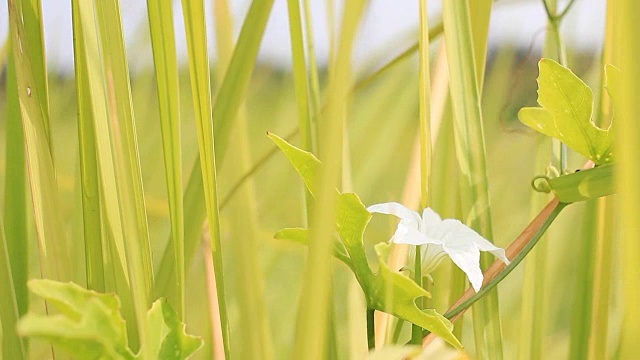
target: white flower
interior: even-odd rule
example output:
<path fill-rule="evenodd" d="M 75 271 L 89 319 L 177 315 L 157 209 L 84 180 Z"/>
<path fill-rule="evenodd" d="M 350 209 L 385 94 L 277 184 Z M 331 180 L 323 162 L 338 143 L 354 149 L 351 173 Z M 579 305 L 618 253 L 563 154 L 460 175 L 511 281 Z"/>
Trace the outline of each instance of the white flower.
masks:
<path fill-rule="evenodd" d="M 442 220 L 438 214 L 429 208 L 424 209 L 422 216 L 398 203 L 391 202 L 373 205 L 368 208 L 368 212 L 394 215 L 401 219 L 395 233 L 390 241 L 397 244 L 424 245 L 421 252 L 423 264 L 423 274 L 428 274 L 435 269 L 445 255 L 448 255 L 455 264 L 466 273 L 473 288 L 478 292 L 483 282 L 483 275 L 479 265 L 480 251 L 489 251 L 508 265 L 509 261 L 506 256 L 504 249 L 495 246 L 472 229 L 455 219 L 446 219 Z"/>

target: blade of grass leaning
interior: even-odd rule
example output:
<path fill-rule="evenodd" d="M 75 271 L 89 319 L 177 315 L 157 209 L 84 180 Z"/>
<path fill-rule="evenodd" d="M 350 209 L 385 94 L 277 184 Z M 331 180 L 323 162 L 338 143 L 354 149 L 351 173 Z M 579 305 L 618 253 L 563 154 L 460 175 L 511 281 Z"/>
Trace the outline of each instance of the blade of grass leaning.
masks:
<path fill-rule="evenodd" d="M 184 319 L 185 276 L 184 245 L 184 220 L 180 120 L 180 111 L 177 61 L 173 17 L 173 2 L 169 0 L 149 0 L 147 2 L 151 40 L 154 58 L 154 65 L 157 85 L 165 169 L 171 228 L 170 246 L 173 246 L 175 263 L 175 286 L 169 287 L 175 295 L 169 297 L 176 300 L 174 307 L 181 319 Z"/>
<path fill-rule="evenodd" d="M 640 136 L 637 116 L 640 112 L 640 104 L 637 100 L 637 95 L 640 91 L 640 68 L 636 65 L 640 55 L 640 44 L 635 37 L 640 23 L 640 2 L 632 0 L 622 0 L 614 5 L 614 17 L 618 23 L 615 29 L 615 46 L 620 53 L 619 65 L 625 80 L 621 85 L 621 102 L 619 107 L 616 111 L 616 120 L 618 128 L 617 149 L 620 169 L 617 174 L 617 179 L 621 195 L 619 212 L 623 228 L 621 250 L 623 298 L 623 319 L 620 349 L 620 358 L 633 358 L 637 353 L 637 334 L 640 334 L 640 308 L 636 305 L 640 303 L 640 292 L 637 287 L 637 282 L 640 277 L 640 269 L 637 265 L 637 260 L 640 255 L 640 242 L 637 241 L 640 236 L 640 223 L 636 220 L 640 212 L 640 204 L 637 200 L 640 196 L 640 169 L 637 165 L 637 155 L 640 151 Z"/>
<path fill-rule="evenodd" d="M 21 337 L 17 334 L 16 327 L 17 322 L 20 315 L 14 285 L 11 266 L 9 262 L 10 259 L 2 220 L 0 217 L 0 292 L 3 294 L 0 297 L 0 358 L 11 359 L 27 359 L 26 347 Z"/>
<path fill-rule="evenodd" d="M 124 207 L 128 205 L 118 190 L 122 179 L 118 177 L 117 165 L 115 157 L 116 150 L 112 145 L 111 137 L 116 136 L 110 127 L 112 115 L 108 103 L 104 58 L 98 55 L 102 53 L 96 10 L 92 3 L 79 1 L 73 2 L 74 28 L 74 37 L 83 43 L 79 49 L 85 52 L 76 61 L 81 61 L 79 65 L 82 70 L 86 69 L 86 83 L 90 90 L 87 94 L 90 98 L 96 149 L 96 157 L 99 169 L 102 206 L 101 214 L 103 215 L 106 244 L 110 258 L 111 269 L 105 269 L 105 273 L 113 274 L 113 279 L 106 277 L 107 288 L 113 288 L 123 298 L 123 310 L 134 313 L 127 317 L 129 341 L 134 349 L 140 343 L 144 355 L 147 351 L 145 338 L 147 321 L 146 313 L 149 302 L 148 275 L 145 271 L 144 258 L 140 253 L 141 249 L 137 241 L 124 241 L 124 238 L 138 240 L 135 228 L 124 226 Z M 133 302 L 132 309 L 129 308 L 129 293 Z"/>
<path fill-rule="evenodd" d="M 478 73 L 474 53 L 475 45 L 472 33 L 469 9 L 467 1 L 443 2 L 443 16 L 447 56 L 449 63 L 452 102 L 454 110 L 454 131 L 456 142 L 458 162 L 461 170 L 461 194 L 462 210 L 467 223 L 487 239 L 493 239 L 489 198 L 487 166 L 482 117 L 480 87 L 482 82 Z M 495 359 L 502 359 L 502 344 L 497 294 L 495 290 L 473 308 L 474 331 L 476 342 L 476 352 L 479 357 Z"/>
<path fill-rule="evenodd" d="M 212 255 L 221 323 L 221 330 L 225 355 L 230 357 L 228 319 L 226 307 L 225 288 L 222 259 L 216 172 L 216 163 L 214 143 L 214 134 L 211 105 L 211 93 L 207 35 L 204 5 L 203 0 L 190 1 L 183 0 L 182 4 L 187 40 L 189 64 L 193 103 L 197 128 L 198 143 L 204 190 L 204 196 L 211 240 Z M 221 120 L 231 121 L 229 117 Z"/>
<path fill-rule="evenodd" d="M 318 142 L 320 158 L 324 165 L 318 177 L 318 190 L 312 213 L 309 255 L 301 299 L 297 326 L 298 330 L 294 348 L 295 357 L 305 359 L 322 359 L 327 353 L 326 341 L 328 321 L 325 315 L 328 310 L 331 281 L 331 242 L 326 241 L 334 232 L 336 199 L 335 194 L 341 167 L 344 123 L 348 104 L 348 91 L 350 87 L 351 67 L 351 55 L 355 36 L 366 2 L 361 0 L 345 2 L 341 35 L 335 66 L 330 67 L 330 78 L 327 91 L 329 95 L 326 112 L 321 124 Z"/>
<path fill-rule="evenodd" d="M 90 92 L 90 85 L 87 78 L 87 65 L 83 55 L 86 51 L 83 37 L 74 37 L 74 44 L 75 74 L 77 93 L 78 119 L 78 135 L 82 205 L 83 232 L 84 238 L 87 288 L 100 292 L 106 291 L 103 249 L 102 226 L 100 191 L 94 122 Z M 78 16 L 73 16 L 74 33 L 82 33 Z M 77 3 L 72 4 L 72 12 L 77 13 Z"/>
<path fill-rule="evenodd" d="M 315 45 L 313 29 L 313 18 L 311 12 L 311 6 L 309 0 L 303 0 L 304 28 L 304 42 L 306 45 L 306 52 L 308 59 L 308 70 L 309 96 L 311 104 L 310 108 L 311 116 L 312 140 L 312 145 L 316 145 L 314 140 L 313 142 L 314 134 L 317 136 L 317 126 L 320 116 L 321 109 L 319 77 L 318 72 L 318 67 L 316 59 Z M 311 151 L 313 152 L 317 151 L 317 148 L 312 146 Z"/>
<path fill-rule="evenodd" d="M 225 73 L 225 79 L 228 77 L 233 80 L 224 80 L 229 85 L 222 85 L 214 105 L 214 128 L 216 139 L 225 136 L 217 130 L 219 120 L 223 122 L 235 117 L 248 89 L 251 71 L 254 67 L 262 37 L 274 0 L 254 1 L 245 19 L 229 67 Z M 200 155 L 198 155 L 189 177 L 184 197 L 185 219 L 185 268 L 189 268 L 196 251 L 200 242 L 201 227 L 206 215 L 203 197 L 202 169 L 200 163 Z M 165 284 L 173 282 L 173 267 L 174 267 L 172 250 L 168 248 L 163 255 L 156 283 L 161 287 Z M 232 98 L 234 102 L 229 103 Z"/>
<path fill-rule="evenodd" d="M 58 280 L 71 280 L 71 267 L 73 263 L 70 259 L 59 205 L 60 203 L 55 174 L 55 170 L 51 153 L 45 124 L 49 123 L 49 115 L 47 111 L 43 112 L 42 98 L 36 83 L 44 83 L 43 79 L 36 80 L 40 75 L 32 62 L 34 58 L 32 48 L 38 45 L 29 43 L 30 38 L 26 35 L 27 29 L 22 21 L 23 17 L 22 4 L 15 0 L 9 0 L 10 33 L 12 37 L 12 43 L 17 44 L 12 49 L 20 107 L 27 159 L 28 170 L 39 249 L 42 274 L 46 277 Z"/>
<path fill-rule="evenodd" d="M 238 196 L 230 205 L 229 213 L 231 218 L 231 248 L 238 270 L 236 270 L 239 295 L 239 303 L 241 308 L 239 326 L 236 333 L 244 334 L 241 338 L 242 343 L 236 356 L 242 358 L 263 359 L 268 360 L 272 358 L 272 352 L 268 326 L 268 318 L 266 310 L 263 277 L 259 255 L 261 245 L 259 241 L 257 205 L 252 181 L 248 181 L 239 189 Z M 233 19 L 228 0 L 216 0 L 215 12 L 218 59 L 216 70 L 219 79 L 223 79 L 233 53 Z M 227 155 L 236 164 L 229 172 L 229 176 L 240 176 L 250 168 L 250 147 L 248 119 L 245 104 L 242 103 L 236 116 L 229 120 L 236 124 L 230 135 L 235 151 Z"/>
<path fill-rule="evenodd" d="M 26 284 L 29 273 L 29 245 L 27 202 L 30 194 L 28 194 L 24 134 L 21 119 L 14 60 L 13 56 L 8 56 L 6 88 L 7 96 L 6 123 L 6 146 L 5 159 L 6 173 L 4 195 L 4 223 L 6 227 L 6 245 L 10 262 L 13 287 L 18 307 L 18 313 L 23 316 L 28 310 L 28 293 Z M 10 37 L 7 43 L 11 48 Z"/>

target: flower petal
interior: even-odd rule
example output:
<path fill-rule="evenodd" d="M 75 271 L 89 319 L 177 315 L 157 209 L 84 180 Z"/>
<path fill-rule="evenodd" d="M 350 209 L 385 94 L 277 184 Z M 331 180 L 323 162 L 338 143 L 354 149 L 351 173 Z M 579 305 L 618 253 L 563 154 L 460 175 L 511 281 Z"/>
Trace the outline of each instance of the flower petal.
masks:
<path fill-rule="evenodd" d="M 505 250 L 494 245 L 472 229 L 463 224 L 459 221 L 454 219 L 447 219 L 443 222 L 447 224 L 451 232 L 447 234 L 447 238 L 445 241 L 452 246 L 460 247 L 464 244 L 472 244 L 481 251 L 486 251 L 490 252 L 497 257 L 507 265 L 510 263 L 506 255 Z"/>
<path fill-rule="evenodd" d="M 407 208 L 401 204 L 396 202 L 389 202 L 373 205 L 368 207 L 367 210 L 372 213 L 379 213 L 393 215 L 407 221 L 413 225 L 414 223 L 417 230 L 421 221 L 420 215 L 418 213 Z"/>
<path fill-rule="evenodd" d="M 467 276 L 472 286 L 477 293 L 480 289 L 484 279 L 479 262 L 480 253 L 477 247 L 473 246 L 453 247 L 445 243 L 443 246 L 444 251 L 448 254 L 451 259 Z"/>
<path fill-rule="evenodd" d="M 407 226 L 406 224 L 403 224 L 404 220 L 402 220 L 398 225 L 397 229 L 390 241 L 397 244 L 422 245 L 428 243 L 428 239 L 419 231 L 411 226 Z"/>

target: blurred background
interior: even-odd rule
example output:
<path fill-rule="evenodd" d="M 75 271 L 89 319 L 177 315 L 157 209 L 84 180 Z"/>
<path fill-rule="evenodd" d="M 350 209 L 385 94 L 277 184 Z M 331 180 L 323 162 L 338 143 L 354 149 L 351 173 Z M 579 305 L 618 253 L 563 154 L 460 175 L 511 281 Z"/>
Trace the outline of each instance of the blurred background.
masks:
<path fill-rule="evenodd" d="M 506 247 L 531 220 L 531 178 L 545 170 L 534 166 L 537 137 L 516 120 L 519 108 L 536 105 L 537 62 L 541 56 L 545 37 L 546 17 L 541 1 L 519 0 L 498 0 L 492 11 L 487 69 L 483 92 L 483 105 L 496 245 Z M 303 226 L 304 208 L 302 183 L 281 153 L 266 159 L 245 184 L 254 195 L 253 213 L 240 218 L 231 210 L 238 198 L 230 197 L 222 209 L 223 247 L 239 238 L 231 229 L 251 223 L 260 244 L 260 271 L 263 276 L 270 340 L 277 358 L 289 358 L 293 342 L 302 275 L 305 268 L 305 249 L 297 245 L 273 239 L 273 234 L 281 228 Z M 352 188 L 366 205 L 402 199 L 417 129 L 418 101 L 417 54 L 355 92 L 348 120 L 349 161 Z M 121 0 L 121 4 L 132 80 L 133 100 L 155 266 L 166 246 L 169 234 L 169 223 L 156 90 L 145 0 Z M 44 0 L 43 9 L 57 175 L 69 237 L 82 239 L 76 112 L 70 1 Z M 273 147 L 264 132 L 268 131 L 284 137 L 294 131 L 298 123 L 293 81 L 286 0 L 276 0 L 246 101 L 250 149 L 249 164 L 257 164 Z M 575 291 L 583 260 L 575 245 L 583 237 L 583 228 L 576 225 L 586 216 L 584 204 L 572 205 L 551 228 L 548 238 L 544 302 L 544 339 L 546 358 L 566 358 L 570 345 L 572 320 L 583 315 L 572 312 L 579 297 Z M 357 78 L 363 78 L 417 42 L 418 1 L 371 0 L 358 36 L 354 61 Z M 603 44 L 606 2 L 601 0 L 577 0 L 563 24 L 562 33 L 566 42 L 570 68 L 597 92 L 600 84 L 600 57 Z M 523 299 L 527 291 L 524 279 L 526 261 L 499 286 L 506 359 L 516 358 L 528 330 L 521 326 Z M 185 183 L 198 152 L 186 57 L 186 44 L 180 1 L 175 1 L 176 38 L 182 70 L 180 77 L 184 173 Z M 200 250 L 188 276 L 186 321 L 191 333 L 207 336 L 209 329 L 201 309 L 206 309 L 205 282 L 202 254 Z M 331 45 L 326 1 L 312 0 L 314 35 L 323 86 Z M 335 294 L 336 319 L 350 319 L 349 307 L 343 295 L 352 293 L 353 284 L 347 269 L 336 261 Z M 234 165 L 241 161 L 231 150 L 223 163 L 219 164 L 219 186 L 223 201 L 243 176 Z M 226 250 L 225 255 L 231 329 L 237 328 L 238 296 L 234 257 Z M 372 244 L 388 240 L 395 226 L 390 219 L 375 219 L 364 235 L 373 260 Z M 6 94 L 4 66 L 0 74 L 0 187 L 4 188 L 5 159 L 4 152 Z M 340 355 L 353 356 L 351 328 L 336 324 Z M 207 1 L 208 35 L 212 66 L 216 63 L 212 1 Z M 438 144 L 433 153 L 445 164 L 456 167 L 452 146 Z M 231 2 L 238 33 L 250 2 L 240 0 Z M 451 105 L 445 102 L 441 133 L 451 137 Z M 6 6 L 0 7 L 0 45 L 6 40 L 8 23 Z M 430 1 L 431 25 L 440 21 L 440 1 Z M 463 340 L 473 354 L 472 326 L 464 326 Z M 434 294 L 446 287 L 447 277 L 435 275 Z M 441 174 L 442 188 L 458 186 L 454 178 Z M 580 168 L 585 159 L 571 154 L 569 168 Z M 611 307 L 611 324 L 616 324 L 617 306 L 614 295 Z M 232 334 L 232 348 L 241 349 L 241 334 Z M 444 208 L 439 211 L 445 217 L 456 216 L 456 208 Z M 432 43 L 432 56 L 435 65 L 441 41 Z M 440 312 L 447 308 L 446 297 L 435 304 Z M 452 266 L 447 260 L 440 271 L 444 275 Z M 608 336 L 617 337 L 615 325 Z M 342 9 L 342 1 L 335 1 L 336 9 Z M 619 289 L 614 281 L 612 294 Z M 434 79 L 439 70 L 433 65 Z M 214 87 L 221 79 L 213 78 Z"/>

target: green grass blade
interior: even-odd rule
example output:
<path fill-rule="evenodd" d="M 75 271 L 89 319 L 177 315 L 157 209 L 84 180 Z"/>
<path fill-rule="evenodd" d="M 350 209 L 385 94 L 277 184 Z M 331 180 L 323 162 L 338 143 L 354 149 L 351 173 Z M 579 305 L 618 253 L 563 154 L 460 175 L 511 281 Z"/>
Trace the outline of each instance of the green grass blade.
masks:
<path fill-rule="evenodd" d="M 163 1 L 149 0 L 147 3 L 156 77 L 158 88 L 158 102 L 160 106 L 160 118 L 164 156 L 165 168 L 171 225 L 171 243 L 174 249 L 176 286 L 172 288 L 173 292 L 177 293 L 175 307 L 178 314 L 182 319 L 184 314 L 185 278 L 184 243 L 184 223 L 180 126 L 180 111 L 178 81 L 178 73 L 173 18 L 172 1 Z"/>
<path fill-rule="evenodd" d="M 0 358 L 13 359 L 27 359 L 27 354 L 25 345 L 22 339 L 17 335 L 16 326 L 17 322 L 20 315 L 15 290 L 11 266 L 9 262 L 10 259 L 2 220 L 0 217 L 0 292 L 3 296 L 0 296 Z"/>
<path fill-rule="evenodd" d="M 24 315 L 28 307 L 28 294 L 27 287 L 29 255 L 28 213 L 27 204 L 28 196 L 26 165 L 24 137 L 21 119 L 14 61 L 12 56 L 8 57 L 7 76 L 6 149 L 6 173 L 4 195 L 4 222 L 6 226 L 6 233 L 7 249 L 11 265 L 14 289 L 20 315 Z"/>
<path fill-rule="evenodd" d="M 105 66 L 107 99 L 110 113 L 113 135 L 118 140 L 113 142 L 116 146 L 115 156 L 119 181 L 119 189 L 122 205 L 123 223 L 128 245 L 131 253 L 128 257 L 128 261 L 136 263 L 136 276 L 141 277 L 132 281 L 140 281 L 146 292 L 146 308 L 151 305 L 150 297 L 153 287 L 153 274 L 146 211 L 142 183 L 135 122 L 133 114 L 128 66 L 126 58 L 124 36 L 121 22 L 119 0 L 108 0 L 95 2 L 103 56 Z"/>
<path fill-rule="evenodd" d="M 215 274 L 223 341 L 223 347 L 227 356 L 229 356 L 229 333 L 224 286 L 225 288 L 222 260 L 216 173 L 216 164 L 211 107 L 211 94 L 206 25 L 203 0 L 194 1 L 184 0 L 182 3 L 189 56 L 189 65 L 192 93 L 197 129 L 198 143 L 204 190 L 204 196 L 207 212 L 211 239 L 212 255 Z"/>
<path fill-rule="evenodd" d="M 326 113 L 323 117 L 319 137 L 320 159 L 325 163 L 318 177 L 318 186 L 310 229 L 311 230 L 309 250 L 310 256 L 308 261 L 303 290 L 301 297 L 298 324 L 298 333 L 294 349 L 295 356 L 304 359 L 322 359 L 326 354 L 327 327 L 328 323 L 326 314 L 328 310 L 331 278 L 331 242 L 327 241 L 334 232 L 336 198 L 335 194 L 341 167 L 344 123 L 348 104 L 348 94 L 351 78 L 351 54 L 356 31 L 366 4 L 366 1 L 350 1 L 345 4 L 341 38 L 335 64 L 330 69 L 330 78 L 327 92 L 329 96 Z"/>
<path fill-rule="evenodd" d="M 132 223 L 136 216 L 136 208 L 132 201 L 132 173 L 124 166 L 129 165 L 123 157 L 132 154 L 122 147 L 128 146 L 128 138 L 119 133 L 119 130 L 125 131 L 130 127 L 123 123 L 127 117 L 117 117 L 126 111 L 121 104 L 121 96 L 128 96 L 128 90 L 122 90 L 123 74 L 115 75 L 115 71 L 122 71 L 121 64 L 117 64 L 118 57 L 124 59 L 124 54 L 119 54 L 112 48 L 110 55 L 104 58 L 100 56 L 103 52 L 103 45 L 99 29 L 98 18 L 114 16 L 113 8 L 105 10 L 106 4 L 102 4 L 100 17 L 92 3 L 80 1 L 74 3 L 75 38 L 82 42 L 83 54 L 78 54 L 86 69 L 86 82 L 91 105 L 97 161 L 100 177 L 101 199 L 103 203 L 101 212 L 104 220 L 103 228 L 109 240 L 106 247 L 109 251 L 112 267 L 108 272 L 113 275 L 113 279 L 107 278 L 109 282 L 106 287 L 116 289 L 123 299 L 124 310 L 129 312 L 128 296 L 131 291 L 135 319 L 128 316 L 129 338 L 133 348 L 139 341 L 145 354 L 146 312 L 149 305 L 150 274 L 145 265 L 145 257 L 142 252 L 140 241 L 148 243 L 148 238 L 138 237 L 138 231 L 146 227 L 146 218 L 144 224 Z M 111 22 L 114 32 L 110 34 L 103 32 L 103 36 L 112 36 L 113 43 L 123 39 L 117 29 L 119 22 Z M 109 93 L 113 95 L 113 86 L 118 86 L 120 102 L 115 97 L 109 99 Z M 109 66 L 111 77 L 106 76 L 106 61 L 112 62 Z M 111 128 L 117 118 L 120 129 Z M 115 136 L 122 141 L 111 143 Z M 128 71 L 124 75 L 124 81 L 128 81 Z M 118 70 L 114 70 L 114 66 L 120 66 Z M 112 45 L 117 51 L 118 45 Z M 123 145 L 117 149 L 115 145 Z M 129 181 L 125 180 L 129 174 Z M 140 331 L 134 331 L 139 327 Z"/>
<path fill-rule="evenodd" d="M 51 155 L 46 126 L 49 116 L 48 112 L 43 112 L 42 98 L 36 83 L 45 81 L 42 79 L 36 80 L 39 75 L 32 62 L 33 56 L 32 48 L 38 44 L 31 44 L 26 34 L 27 30 L 22 20 L 23 16 L 21 3 L 11 0 L 9 4 L 10 30 L 12 41 L 16 46 L 12 48 L 13 58 L 16 65 L 16 79 L 22 124 L 24 130 L 28 169 L 36 229 L 38 235 L 41 265 L 44 276 L 59 280 L 72 280 L 72 272 L 70 268 L 72 264 L 69 254 L 59 206 L 60 202 L 59 198 L 52 155 Z"/>
<path fill-rule="evenodd" d="M 454 110 L 454 126 L 457 148 L 461 150 L 458 154 L 458 161 L 463 178 L 461 182 L 461 195 L 463 216 L 472 227 L 486 238 L 493 240 L 488 185 L 488 178 L 480 92 L 481 79 L 478 73 L 475 52 L 477 48 L 472 35 L 471 16 L 467 0 L 443 3 L 443 16 L 446 46 L 450 73 L 452 102 Z M 493 292 L 477 304 L 473 312 L 476 353 L 481 358 L 488 357 L 494 359 L 502 359 L 502 344 L 497 297 L 497 293 Z M 482 260 L 484 266 L 487 260 Z"/>
<path fill-rule="evenodd" d="M 218 159 L 224 159 L 229 143 L 229 136 L 232 126 L 232 122 L 245 96 L 256 60 L 263 33 L 270 15 L 274 0 L 254 0 L 252 3 L 244 22 L 223 82 L 213 108 L 213 116 L 215 129 L 216 147 L 216 155 Z"/>
<path fill-rule="evenodd" d="M 637 63 L 640 58 L 640 44 L 635 36 L 638 29 L 640 9 L 640 2 L 632 0 L 621 0 L 615 4 L 614 9 L 617 25 L 615 29 L 616 42 L 614 46 L 620 52 L 619 65 L 625 80 L 622 84 L 620 105 L 616 112 L 616 121 L 618 125 L 617 138 L 617 149 L 620 169 L 617 174 L 620 192 L 620 215 L 623 228 L 622 235 L 621 259 L 622 265 L 623 310 L 624 316 L 621 335 L 620 355 L 621 359 L 633 358 L 637 353 L 637 336 L 640 332 L 640 292 L 637 287 L 637 283 L 640 278 L 640 269 L 637 265 L 637 260 L 640 255 L 640 224 L 637 220 L 640 213 L 640 203 L 636 200 L 640 198 L 640 169 L 637 165 L 637 155 L 640 151 L 640 134 L 638 130 L 638 114 L 640 114 L 640 104 L 637 100 L 637 95 L 640 91 L 640 68 Z"/>
<path fill-rule="evenodd" d="M 76 37 L 74 44 L 75 72 L 77 92 L 78 114 L 78 135 L 82 200 L 82 206 L 85 253 L 87 288 L 103 293 L 106 289 L 103 250 L 102 225 L 99 176 L 96 154 L 96 144 L 93 113 L 91 99 L 88 95 L 90 87 L 87 77 L 87 66 L 83 56 L 86 50 L 82 37 Z M 73 16 L 74 33 L 81 33 L 80 23 L 77 16 Z M 73 3 L 73 11 L 77 13 L 77 3 Z"/>
<path fill-rule="evenodd" d="M 39 105 L 41 112 L 49 114 L 49 106 L 48 83 L 45 48 L 44 45 L 44 35 L 42 19 L 42 11 L 41 0 L 31 0 L 27 1 L 21 1 L 22 12 L 26 38 L 30 45 L 31 59 L 31 66 L 34 76 L 33 86 L 36 88 L 40 98 Z M 52 142 L 51 126 L 48 118 L 45 118 L 44 126 L 51 152 L 53 153 Z"/>

